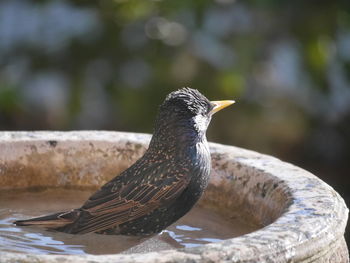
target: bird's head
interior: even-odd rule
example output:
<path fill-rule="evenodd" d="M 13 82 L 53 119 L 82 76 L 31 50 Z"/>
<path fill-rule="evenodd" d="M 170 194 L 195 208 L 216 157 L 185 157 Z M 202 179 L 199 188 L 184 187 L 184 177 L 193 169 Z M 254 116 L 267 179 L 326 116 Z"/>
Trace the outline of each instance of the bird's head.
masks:
<path fill-rule="evenodd" d="M 160 107 L 158 119 L 156 125 L 156 130 L 168 127 L 175 133 L 178 132 L 187 131 L 187 132 L 192 130 L 200 135 L 204 135 L 210 122 L 212 115 L 222 109 L 234 103 L 232 100 L 216 101 L 210 101 L 197 90 L 188 88 L 183 88 L 173 92 L 168 95 L 163 103 Z"/>

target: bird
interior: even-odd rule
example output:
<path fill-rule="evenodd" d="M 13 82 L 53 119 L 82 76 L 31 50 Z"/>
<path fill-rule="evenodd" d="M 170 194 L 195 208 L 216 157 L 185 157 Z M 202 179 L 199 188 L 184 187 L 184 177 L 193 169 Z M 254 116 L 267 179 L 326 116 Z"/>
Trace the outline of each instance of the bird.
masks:
<path fill-rule="evenodd" d="M 210 101 L 197 90 L 185 87 L 168 94 L 159 108 L 155 123 L 154 132 L 148 148 L 142 157 L 129 167 L 104 185 L 98 190 L 79 208 L 30 219 L 14 221 L 14 225 L 21 226 L 36 225 L 46 227 L 47 229 L 72 234 L 84 234 L 92 232 L 103 234 L 118 235 L 131 235 L 138 236 L 155 234 L 160 232 L 190 211 L 203 193 L 208 184 L 211 167 L 211 158 L 206 137 L 206 131 L 211 120 L 213 114 L 234 103 L 234 100 Z"/>

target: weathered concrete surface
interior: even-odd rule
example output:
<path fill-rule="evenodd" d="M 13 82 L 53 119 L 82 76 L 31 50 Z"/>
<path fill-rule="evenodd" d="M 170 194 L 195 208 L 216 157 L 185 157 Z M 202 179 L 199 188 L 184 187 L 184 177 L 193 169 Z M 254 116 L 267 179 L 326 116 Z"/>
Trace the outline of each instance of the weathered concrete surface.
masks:
<path fill-rule="evenodd" d="M 222 212 L 230 213 L 231 208 L 236 206 L 244 207 L 246 214 L 265 226 L 261 230 L 239 237 L 195 248 L 125 255 L 79 256 L 32 255 L 11 253 L 0 253 L 0 262 L 144 262 L 257 262 L 349 262 L 348 251 L 343 237 L 348 215 L 348 211 L 342 198 L 329 186 L 307 171 L 269 156 L 231 146 L 210 144 L 212 154 L 213 168 L 210 186 L 201 200 L 202 204 Z M 144 134 L 113 132 L 83 131 L 85 132 L 0 132 L 0 189 L 61 186 L 66 187 L 86 187 L 97 188 L 126 168 L 142 155 L 151 136 Z"/>

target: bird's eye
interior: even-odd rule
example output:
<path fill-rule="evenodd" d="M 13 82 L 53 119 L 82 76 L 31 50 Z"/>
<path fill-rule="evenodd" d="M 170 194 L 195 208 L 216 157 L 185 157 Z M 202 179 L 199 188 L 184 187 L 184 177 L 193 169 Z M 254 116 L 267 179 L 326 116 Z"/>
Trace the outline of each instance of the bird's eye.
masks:
<path fill-rule="evenodd" d="M 210 114 L 209 113 L 214 107 L 215 106 L 211 104 L 207 104 L 207 109 L 206 114 Z"/>

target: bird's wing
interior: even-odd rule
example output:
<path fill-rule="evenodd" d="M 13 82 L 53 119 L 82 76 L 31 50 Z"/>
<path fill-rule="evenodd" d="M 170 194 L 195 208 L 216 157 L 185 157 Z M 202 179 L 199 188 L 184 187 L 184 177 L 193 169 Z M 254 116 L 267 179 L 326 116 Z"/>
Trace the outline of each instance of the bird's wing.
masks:
<path fill-rule="evenodd" d="M 171 171 L 171 169 L 165 168 L 166 171 L 162 171 L 163 168 L 152 166 L 147 167 L 147 169 L 138 169 L 133 166 L 105 185 L 98 191 L 89 198 L 89 199 L 80 209 L 81 213 L 79 218 L 74 224 L 74 233 L 83 233 L 94 232 L 106 229 L 140 217 L 169 202 L 177 198 L 188 185 L 188 175 L 179 171 Z M 134 179 L 128 182 L 128 177 L 132 177 Z M 166 176 L 158 176 L 163 173 L 167 173 Z M 153 173 L 158 173 L 155 177 Z M 151 180 L 146 179 L 151 177 Z"/>

